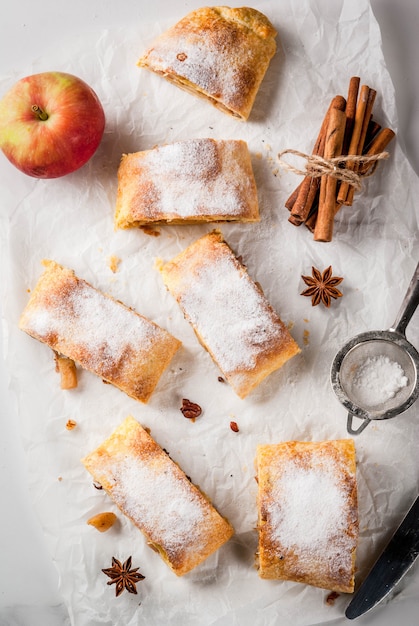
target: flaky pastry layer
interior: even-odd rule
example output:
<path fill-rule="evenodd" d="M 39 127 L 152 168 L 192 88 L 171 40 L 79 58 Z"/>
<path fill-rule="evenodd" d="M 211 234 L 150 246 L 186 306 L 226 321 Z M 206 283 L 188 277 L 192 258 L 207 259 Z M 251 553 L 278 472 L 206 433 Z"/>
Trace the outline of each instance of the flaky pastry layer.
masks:
<path fill-rule="evenodd" d="M 353 440 L 345 439 L 332 441 L 314 442 L 302 442 L 294 441 L 277 444 L 259 445 L 257 449 L 256 463 L 258 487 L 258 570 L 261 578 L 295 581 L 339 592 L 350 593 L 354 591 L 354 577 L 356 550 L 359 530 L 358 519 L 355 448 Z"/>
<path fill-rule="evenodd" d="M 138 65 L 159 74 L 177 86 L 212 103 L 223 112 L 243 120 L 248 118 L 261 83 L 264 77 L 270 62 L 276 51 L 276 31 L 266 16 L 253 8 L 233 8 L 222 6 L 220 7 L 205 7 L 190 13 L 156 39 L 150 48 L 138 61 Z"/>
<path fill-rule="evenodd" d="M 179 304 L 186 318 L 191 324 L 200 342 L 207 350 L 239 397 L 244 398 L 271 373 L 283 366 L 286 361 L 298 353 L 300 349 L 279 317 L 268 302 L 261 289 L 249 276 L 245 267 L 238 259 L 218 231 L 214 231 L 197 240 L 171 261 L 167 263 L 159 262 L 159 268 L 166 286 Z"/>
<path fill-rule="evenodd" d="M 177 339 L 156 324 L 77 277 L 74 272 L 51 260 L 43 261 L 45 269 L 32 293 L 29 301 L 20 318 L 19 327 L 34 338 L 46 344 L 56 352 L 65 356 L 119 388 L 130 396 L 143 402 L 147 402 L 163 373 L 181 344 Z"/>
<path fill-rule="evenodd" d="M 180 468 L 133 417 L 129 415 L 98 448 L 81 460 L 97 483 L 101 485 L 120 509 L 144 534 L 149 545 L 158 552 L 165 562 L 178 576 L 182 576 L 200 564 L 223 545 L 232 535 L 234 530 L 227 520 L 221 516 L 200 489 L 192 483 Z"/>
<path fill-rule="evenodd" d="M 123 155 L 118 171 L 118 186 L 115 215 L 115 227 L 125 229 L 144 225 L 165 223 L 178 224 L 194 224 L 202 222 L 236 221 L 243 222 L 253 222 L 259 220 L 257 191 L 249 152 L 246 142 L 238 140 L 216 140 L 209 138 L 198 138 L 160 146 L 150 150 Z"/>

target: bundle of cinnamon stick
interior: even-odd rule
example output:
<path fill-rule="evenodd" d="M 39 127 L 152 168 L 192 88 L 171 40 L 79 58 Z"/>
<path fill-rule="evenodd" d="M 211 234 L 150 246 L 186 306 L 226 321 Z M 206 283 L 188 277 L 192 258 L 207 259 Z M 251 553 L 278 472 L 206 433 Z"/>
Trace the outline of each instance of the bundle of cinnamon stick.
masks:
<path fill-rule="evenodd" d="M 382 127 L 372 119 L 372 111 L 377 91 L 364 84 L 360 87 L 360 78 L 356 76 L 350 79 L 347 98 L 338 95 L 333 98 L 327 111 L 311 154 L 328 160 L 344 157 L 340 165 L 347 172 L 354 172 L 361 176 L 370 175 L 377 162 L 368 158 L 380 155 L 396 134 L 390 129 Z M 303 224 L 313 232 L 315 240 L 327 242 L 332 240 L 335 215 L 342 205 L 352 205 L 355 187 L 350 183 L 328 174 L 313 176 L 308 173 L 284 204 L 290 211 L 289 221 L 296 226 Z"/>

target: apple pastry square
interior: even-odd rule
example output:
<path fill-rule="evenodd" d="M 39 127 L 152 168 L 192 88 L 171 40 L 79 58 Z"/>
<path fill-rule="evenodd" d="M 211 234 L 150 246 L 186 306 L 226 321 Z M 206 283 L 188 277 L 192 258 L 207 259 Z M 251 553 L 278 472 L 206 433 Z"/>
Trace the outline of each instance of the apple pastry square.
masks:
<path fill-rule="evenodd" d="M 318 442 L 304 442 L 294 441 L 276 444 L 261 445 L 257 447 L 256 464 L 258 487 L 258 570 L 261 578 L 295 581 L 338 592 L 353 593 L 356 550 L 359 530 L 358 515 L 355 447 L 352 438 Z"/>
<path fill-rule="evenodd" d="M 167 263 L 159 262 L 159 268 L 165 285 L 181 307 L 185 317 L 191 324 L 199 340 L 209 353 L 239 397 L 244 398 L 271 373 L 283 366 L 286 361 L 298 353 L 300 349 L 279 317 L 267 300 L 259 286 L 250 278 L 245 267 L 235 255 L 219 231 L 213 231 L 194 242 L 176 257 Z"/>
<path fill-rule="evenodd" d="M 229 522 L 220 515 L 200 488 L 194 485 L 182 470 L 133 417 L 129 415 L 98 448 L 81 460 L 97 483 L 101 485 L 119 508 L 143 533 L 149 546 L 156 550 L 176 575 L 181 576 L 195 568 L 228 541 L 234 532 Z"/>
<path fill-rule="evenodd" d="M 20 318 L 19 327 L 34 338 L 46 344 L 57 353 L 66 357 L 110 383 L 137 400 L 147 402 L 154 390 L 162 374 L 182 343 L 165 330 L 108 295 L 101 292 L 75 275 L 74 271 L 66 268 L 51 260 L 43 261 L 45 269 L 33 291 L 29 301 Z"/>
<path fill-rule="evenodd" d="M 179 224 L 220 221 L 253 222 L 259 220 L 258 196 L 247 142 L 239 140 L 216 140 L 209 138 L 198 138 L 167 144 L 145 151 L 123 155 L 118 171 L 118 186 L 115 215 L 115 227 L 124 229 L 150 224 L 168 223 Z"/>
<path fill-rule="evenodd" d="M 267 17 L 255 9 L 246 7 L 238 8 L 220 7 L 203 7 L 190 13 L 158 37 L 137 64 L 163 77 L 177 86 L 209 102 L 225 113 L 245 121 L 249 116 L 257 94 L 270 62 L 276 51 L 275 39 L 277 32 Z"/>

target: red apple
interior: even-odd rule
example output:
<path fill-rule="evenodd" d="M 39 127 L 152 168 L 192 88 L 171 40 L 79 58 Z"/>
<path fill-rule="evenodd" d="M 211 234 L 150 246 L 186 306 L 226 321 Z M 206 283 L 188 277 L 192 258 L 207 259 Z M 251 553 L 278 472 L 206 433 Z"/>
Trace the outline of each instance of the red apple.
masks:
<path fill-rule="evenodd" d="M 56 178 L 77 170 L 90 159 L 98 147 L 104 132 L 105 118 L 102 106 L 95 92 L 81 79 L 67 73 L 57 72 L 45 72 L 22 78 L 5 95 L 0 102 L 0 148 L 11 163 L 26 174 L 39 178 Z"/>

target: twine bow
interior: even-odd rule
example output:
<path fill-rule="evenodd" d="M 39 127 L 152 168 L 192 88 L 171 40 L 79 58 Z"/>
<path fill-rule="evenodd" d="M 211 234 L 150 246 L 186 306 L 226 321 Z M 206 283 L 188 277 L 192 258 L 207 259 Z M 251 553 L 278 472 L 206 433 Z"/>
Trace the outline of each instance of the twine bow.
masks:
<path fill-rule="evenodd" d="M 303 176 L 309 176 L 315 179 L 324 175 L 331 176 L 354 187 L 355 190 L 360 190 L 362 178 L 370 176 L 374 173 L 379 161 L 389 158 L 389 152 L 383 152 L 373 155 L 356 156 L 352 155 L 335 157 L 330 159 L 326 159 L 318 155 L 311 155 L 292 149 L 287 149 L 278 153 L 278 163 L 284 169 Z M 292 154 L 306 160 L 306 165 L 304 170 L 296 167 L 283 160 L 284 154 Z M 350 163 L 356 166 L 355 170 L 343 166 L 347 163 Z"/>

